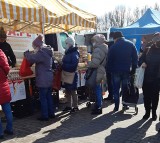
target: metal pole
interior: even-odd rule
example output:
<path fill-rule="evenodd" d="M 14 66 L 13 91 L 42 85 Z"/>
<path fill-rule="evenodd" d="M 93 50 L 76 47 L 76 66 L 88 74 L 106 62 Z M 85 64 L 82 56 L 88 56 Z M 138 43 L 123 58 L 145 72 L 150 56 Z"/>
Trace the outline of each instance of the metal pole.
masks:
<path fill-rule="evenodd" d="M 43 5 L 42 7 L 42 32 L 44 39 L 44 44 L 45 42 L 45 31 L 44 27 L 45 21 L 45 13 Z"/>

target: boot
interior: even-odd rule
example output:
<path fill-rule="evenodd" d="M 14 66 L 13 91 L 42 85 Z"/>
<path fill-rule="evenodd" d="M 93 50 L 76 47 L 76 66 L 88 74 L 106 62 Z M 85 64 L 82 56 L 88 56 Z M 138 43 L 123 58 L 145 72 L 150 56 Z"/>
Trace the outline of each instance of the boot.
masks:
<path fill-rule="evenodd" d="M 102 108 L 99 108 L 92 110 L 91 114 L 94 115 L 102 114 Z"/>
<path fill-rule="evenodd" d="M 146 111 L 146 112 L 142 119 L 145 120 L 147 120 L 150 116 L 150 110 Z"/>
<path fill-rule="evenodd" d="M 157 120 L 157 116 L 156 111 L 153 111 L 152 109 L 152 121 L 156 121 Z"/>

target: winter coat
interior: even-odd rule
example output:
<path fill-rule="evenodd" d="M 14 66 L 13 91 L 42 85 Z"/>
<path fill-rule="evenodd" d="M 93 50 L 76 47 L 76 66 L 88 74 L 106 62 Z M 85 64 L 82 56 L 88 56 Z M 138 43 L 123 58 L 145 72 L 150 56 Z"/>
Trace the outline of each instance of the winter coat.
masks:
<path fill-rule="evenodd" d="M 130 71 L 131 66 L 133 68 L 131 69 L 136 69 L 137 67 L 138 62 L 138 58 L 137 51 L 134 44 L 130 41 L 124 38 L 119 38 L 111 47 L 109 50 L 108 59 L 108 71 L 113 73 L 120 72 L 127 72 L 129 73 Z"/>
<path fill-rule="evenodd" d="M 143 62 L 147 64 L 147 66 L 145 70 L 144 78 L 144 82 L 155 82 L 159 80 L 160 78 L 160 48 L 156 48 L 154 44 L 150 49 L 148 49 L 142 54 L 141 59 L 141 65 Z"/>
<path fill-rule="evenodd" d="M 75 74 L 74 79 L 72 84 L 64 83 L 64 88 L 68 90 L 76 90 L 77 88 L 78 77 L 77 70 L 79 59 L 79 53 L 77 47 L 71 47 L 67 50 L 66 50 L 65 54 L 62 60 L 62 70 L 63 70 L 67 72 L 75 72 Z"/>
<path fill-rule="evenodd" d="M 108 52 L 108 46 L 105 44 L 100 44 L 102 45 L 97 45 L 94 50 L 93 49 L 91 61 L 88 65 L 89 68 L 97 68 L 97 74 L 96 81 L 98 85 L 102 80 L 106 78 L 106 70 L 105 68 L 106 64 L 106 60 Z"/>
<path fill-rule="evenodd" d="M 15 66 L 16 62 L 16 58 L 10 45 L 11 44 L 9 44 L 6 42 L 1 43 L 0 41 L 0 48 L 5 54 L 8 60 L 9 65 L 13 67 Z"/>
<path fill-rule="evenodd" d="M 10 88 L 9 85 L 7 76 L 9 72 L 9 68 L 10 70 L 9 65 L 7 59 L 7 58 L 2 50 L 0 48 L 0 105 L 4 104 L 5 103 L 10 102 L 11 98 Z"/>
<path fill-rule="evenodd" d="M 30 52 L 28 51 L 24 53 L 25 56 L 28 61 L 32 64 L 36 63 L 35 64 L 35 68 L 36 80 L 36 85 L 37 87 L 41 87 L 45 88 L 52 87 L 53 80 L 53 76 L 52 67 L 53 59 L 52 54 L 53 56 L 52 49 L 49 47 L 41 47 L 36 53 Z"/>

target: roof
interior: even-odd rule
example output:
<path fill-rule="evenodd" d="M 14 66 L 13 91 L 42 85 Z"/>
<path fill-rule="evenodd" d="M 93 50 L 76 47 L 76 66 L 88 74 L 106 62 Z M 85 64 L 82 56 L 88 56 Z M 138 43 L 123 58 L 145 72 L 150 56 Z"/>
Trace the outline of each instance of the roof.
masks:
<path fill-rule="evenodd" d="M 84 11 L 68 3 L 63 0 L 19 0 L 21 1 L 13 0 L 0 0 L 0 24 L 6 29 L 4 30 L 9 30 L 22 31 L 30 33 L 42 33 L 43 26 L 44 28 L 45 33 L 55 33 L 65 31 L 74 31 L 88 29 L 95 29 L 96 25 L 96 16 L 87 12 Z"/>
<path fill-rule="evenodd" d="M 159 31 L 160 33 L 160 11 L 154 10 L 149 8 L 140 19 L 139 19 L 134 23 L 129 26 L 121 28 L 111 28 L 110 31 L 120 31 L 125 35 L 138 35 L 151 34 Z"/>

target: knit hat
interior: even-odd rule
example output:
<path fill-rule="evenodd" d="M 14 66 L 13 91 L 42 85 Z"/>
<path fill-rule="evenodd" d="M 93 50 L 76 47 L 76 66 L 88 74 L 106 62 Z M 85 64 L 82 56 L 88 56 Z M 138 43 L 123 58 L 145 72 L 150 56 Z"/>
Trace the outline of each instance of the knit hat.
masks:
<path fill-rule="evenodd" d="M 0 38 L 6 39 L 7 37 L 6 33 L 5 32 L 3 27 L 0 27 Z"/>
<path fill-rule="evenodd" d="M 67 43 L 73 46 L 74 44 L 75 46 L 75 40 L 71 37 L 67 37 L 67 40 L 66 38 L 65 43 Z"/>
<path fill-rule="evenodd" d="M 38 36 L 32 43 L 33 47 L 40 47 L 43 43 L 42 39 L 44 38 L 40 35 L 38 35 Z"/>
<path fill-rule="evenodd" d="M 119 38 L 124 37 L 122 33 L 123 32 L 118 31 L 116 32 L 114 32 L 113 39 L 115 39 Z"/>

